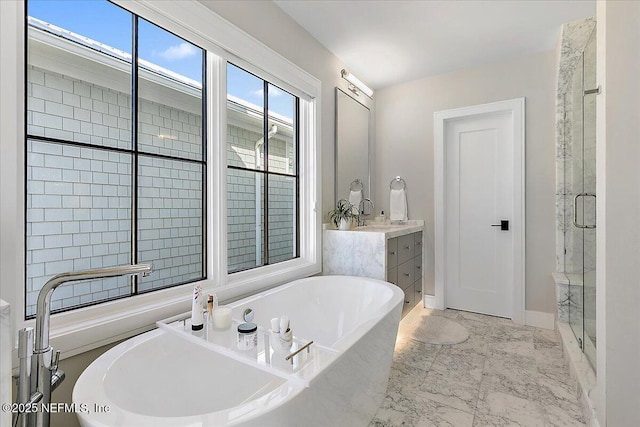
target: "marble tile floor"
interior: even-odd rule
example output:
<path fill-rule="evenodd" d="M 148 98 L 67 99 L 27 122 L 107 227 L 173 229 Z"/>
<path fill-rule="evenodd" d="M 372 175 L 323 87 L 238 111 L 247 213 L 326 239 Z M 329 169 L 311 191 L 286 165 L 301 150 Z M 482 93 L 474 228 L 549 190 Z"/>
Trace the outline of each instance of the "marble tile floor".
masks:
<path fill-rule="evenodd" d="M 426 309 L 419 304 L 413 310 L 423 310 L 430 315 L 444 316 L 460 323 L 469 330 L 470 336 L 467 341 L 454 345 L 433 345 L 412 339 L 401 321 L 386 396 L 369 427 L 396 426 L 451 426 L 455 427 L 512 426 L 585 426 L 582 413 L 563 358 L 561 343 L 554 331 L 518 325 L 507 319 L 454 310 L 443 311 Z"/>

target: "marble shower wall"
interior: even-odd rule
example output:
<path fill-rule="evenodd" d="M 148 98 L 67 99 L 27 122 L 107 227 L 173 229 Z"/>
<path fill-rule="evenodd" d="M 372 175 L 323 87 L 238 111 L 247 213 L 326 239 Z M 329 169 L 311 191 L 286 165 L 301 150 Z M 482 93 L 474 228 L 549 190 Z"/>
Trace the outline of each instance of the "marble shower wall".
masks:
<path fill-rule="evenodd" d="M 581 120 L 583 108 L 582 91 L 582 80 L 586 75 L 575 76 L 582 73 L 582 54 L 591 55 L 590 50 L 585 53 L 585 48 L 595 28 L 595 17 L 562 25 L 556 104 L 556 162 L 557 168 L 556 183 L 556 220 L 557 246 L 556 250 L 557 272 L 572 272 L 582 269 L 584 260 L 593 260 L 595 268 L 595 257 L 588 256 L 583 258 L 583 254 L 573 250 L 573 248 L 582 247 L 582 234 L 571 232 L 573 217 L 573 197 L 583 191 L 583 182 L 591 181 L 595 182 L 595 170 L 582 170 L 582 140 L 591 129 L 583 128 Z M 590 155 L 588 149 L 583 155 Z M 584 102 L 590 102 L 589 98 L 585 98 Z M 592 174 L 592 178 L 586 178 Z"/>

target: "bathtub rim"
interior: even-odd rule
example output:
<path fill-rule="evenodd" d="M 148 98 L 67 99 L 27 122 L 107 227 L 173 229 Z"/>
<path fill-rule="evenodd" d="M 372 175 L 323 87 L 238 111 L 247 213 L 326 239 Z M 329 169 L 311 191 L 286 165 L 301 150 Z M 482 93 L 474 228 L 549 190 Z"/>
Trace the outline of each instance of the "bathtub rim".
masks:
<path fill-rule="evenodd" d="M 241 299 L 225 305 L 234 309 L 240 306 L 265 297 L 282 292 L 293 286 L 316 281 L 323 281 L 329 279 L 352 281 L 364 281 L 378 284 L 383 286 L 391 291 L 391 297 L 381 305 L 374 318 L 366 320 L 330 346 L 325 344 L 323 346 L 333 348 L 340 353 L 344 352 L 349 346 L 357 341 L 358 336 L 362 336 L 375 325 L 376 321 L 384 318 L 398 304 L 402 304 L 404 300 L 404 292 L 397 286 L 393 284 L 382 280 L 358 276 L 338 275 L 324 275 L 322 276 L 313 276 L 297 280 L 247 296 Z M 309 340 L 313 340 L 313 337 L 299 337 Z M 234 320 L 240 321 L 240 318 L 234 317 Z M 361 334 L 356 334 L 359 330 Z"/>
<path fill-rule="evenodd" d="M 212 419 L 230 426 L 250 420 L 288 401 L 305 388 L 292 382 L 281 379 L 282 383 L 269 392 L 256 398 L 232 407 L 201 414 L 170 417 L 160 417 L 133 412 L 121 407 L 108 397 L 105 388 L 100 384 L 97 388 L 95 383 L 105 376 L 111 367 L 116 362 L 127 352 L 151 340 L 172 336 L 165 331 L 158 328 L 134 337 L 110 349 L 91 363 L 81 374 L 72 391 L 72 402 L 80 403 L 106 405 L 111 409 L 105 413 L 77 412 L 80 423 L 84 422 L 92 426 L 108 426 L 125 425 L 116 423 L 124 417 L 129 425 L 142 426 L 187 425 L 201 423 L 205 417 L 208 422 Z M 264 405 L 257 410 L 232 418 L 231 413 L 245 407 L 249 408 L 261 405 L 261 401 L 267 401 L 269 405 Z M 86 395 L 80 402 L 78 393 L 85 391 Z M 92 378 L 81 381 L 86 372 Z M 172 423 L 162 423 L 167 419 L 171 419 Z M 197 345 L 189 342 L 185 340 L 186 345 Z"/>
<path fill-rule="evenodd" d="M 93 361 L 81 374 L 72 391 L 72 402 L 83 403 L 78 401 L 77 386 L 81 384 L 80 390 L 85 387 L 89 393 L 85 397 L 93 398 L 94 403 L 109 405 L 112 410 L 97 417 L 94 413 L 78 413 L 78 420 L 89 425 L 113 425 L 108 422 L 117 420 L 119 414 L 125 415 L 130 422 L 140 421 L 139 425 L 158 426 L 165 425 L 159 421 L 166 418 L 139 414 L 121 408 L 107 397 L 104 387 L 100 384 L 96 386 L 97 377 L 102 378 L 113 364 L 123 355 L 143 343 L 169 333 L 159 328 L 157 328 L 131 338 L 113 347 Z M 280 293 L 291 287 L 307 282 L 335 279 L 350 280 L 361 280 L 378 284 L 390 289 L 392 293 L 389 299 L 383 303 L 375 317 L 359 324 L 333 345 L 339 345 L 335 359 L 316 374 L 308 381 L 311 387 L 322 373 L 346 355 L 348 348 L 354 345 L 397 307 L 401 307 L 405 296 L 402 290 L 389 282 L 363 277 L 337 275 L 335 276 L 314 276 L 296 280 L 243 298 L 227 305 L 233 308 L 270 295 Z M 286 403 L 305 389 L 291 381 L 286 380 L 270 392 L 242 404 L 205 414 L 192 415 L 179 417 L 171 417 L 172 421 L 182 423 L 201 422 L 204 417 L 221 417 L 221 422 L 227 422 L 230 426 L 249 421 Z M 262 400 L 269 404 L 233 419 L 229 419 L 229 413 L 245 406 L 249 407 L 259 405 Z M 92 373 L 92 379 L 82 379 Z M 398 312 L 398 323 L 399 319 L 400 308 Z"/>

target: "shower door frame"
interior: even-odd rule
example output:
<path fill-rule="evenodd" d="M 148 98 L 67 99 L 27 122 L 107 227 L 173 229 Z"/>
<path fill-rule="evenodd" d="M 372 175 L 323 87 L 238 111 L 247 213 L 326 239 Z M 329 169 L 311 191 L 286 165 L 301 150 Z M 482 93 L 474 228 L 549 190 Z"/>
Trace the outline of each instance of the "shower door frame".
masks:
<path fill-rule="evenodd" d="M 597 43 L 595 27 L 589 33 L 578 61 L 571 75 L 571 84 L 574 88 L 564 94 L 565 118 L 563 135 L 571 141 L 566 144 L 566 150 L 570 155 L 565 156 L 563 170 L 566 201 L 570 203 L 571 209 L 565 211 L 564 251 L 563 268 L 568 284 L 568 300 L 567 321 L 578 342 L 581 349 L 595 370 L 597 341 L 595 325 L 597 319 L 595 295 L 596 253 L 597 249 L 596 236 L 596 143 L 596 99 L 586 97 L 600 94 L 595 75 L 595 45 L 589 43 Z M 592 49 L 593 68 L 587 69 L 590 64 L 586 64 L 588 49 Z M 576 99 L 580 99 L 579 108 L 575 104 Z M 566 101 L 566 96 L 571 96 L 573 100 Z M 573 170 L 577 167 L 579 177 Z M 577 158 L 579 166 L 574 162 Z M 577 76 L 579 81 L 574 81 Z"/>

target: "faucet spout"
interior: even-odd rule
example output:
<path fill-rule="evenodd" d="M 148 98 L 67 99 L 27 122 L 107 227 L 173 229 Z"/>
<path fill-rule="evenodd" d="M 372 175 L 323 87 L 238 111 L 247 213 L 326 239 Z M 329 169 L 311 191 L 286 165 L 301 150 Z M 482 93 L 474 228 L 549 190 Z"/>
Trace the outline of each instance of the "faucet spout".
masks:
<path fill-rule="evenodd" d="M 370 205 L 372 212 L 375 207 L 373 202 L 369 198 L 365 198 L 360 201 L 359 206 L 361 205 L 362 206 L 361 211 L 364 215 L 365 213 L 365 208 L 368 201 L 369 206 Z"/>
<path fill-rule="evenodd" d="M 365 198 L 360 201 L 358 208 L 359 212 L 358 219 L 359 225 L 363 226 L 366 225 L 366 218 L 370 216 L 370 213 L 374 212 L 375 207 L 373 201 L 367 198 Z M 367 214 L 365 210 L 367 202 L 370 206 L 370 212 L 369 214 Z M 364 217 L 362 218 L 364 219 L 360 220 L 360 216 Z"/>
<path fill-rule="evenodd" d="M 48 280 L 40 290 L 37 301 L 36 322 L 36 330 L 34 348 L 33 353 L 41 353 L 46 351 L 49 347 L 49 335 L 50 303 L 53 292 L 56 288 L 64 283 L 75 281 L 127 275 L 142 274 L 146 277 L 152 272 L 153 266 L 149 264 L 138 264 L 135 265 L 86 270 L 59 274 Z"/>
<path fill-rule="evenodd" d="M 19 390 L 20 390 L 19 403 L 36 400 L 47 406 L 51 400 L 51 392 L 61 384 L 65 376 L 64 372 L 58 369 L 59 352 L 53 357 L 53 348 L 49 345 L 50 329 L 50 306 L 52 294 L 57 287 L 65 283 L 74 281 L 140 274 L 148 276 L 154 268 L 149 264 L 134 265 L 104 268 L 65 273 L 57 275 L 48 280 L 40 290 L 37 301 L 35 338 L 33 340 L 33 350 L 27 342 L 32 335 L 29 330 L 24 330 L 21 336 L 19 352 L 22 359 L 28 358 L 31 354 L 31 363 L 25 360 L 21 360 L 21 368 Z M 40 409 L 37 413 L 23 414 L 23 425 L 35 425 L 39 427 L 49 427 L 50 418 L 48 412 Z"/>

